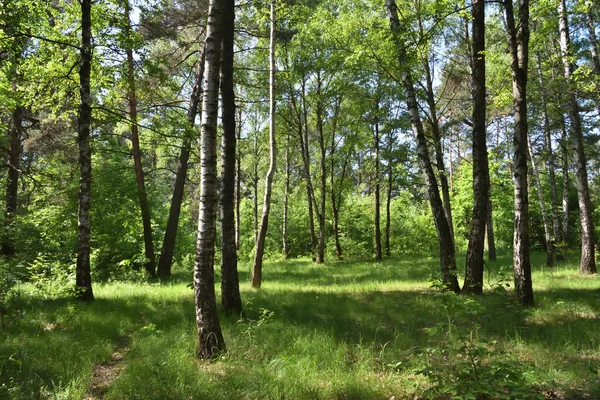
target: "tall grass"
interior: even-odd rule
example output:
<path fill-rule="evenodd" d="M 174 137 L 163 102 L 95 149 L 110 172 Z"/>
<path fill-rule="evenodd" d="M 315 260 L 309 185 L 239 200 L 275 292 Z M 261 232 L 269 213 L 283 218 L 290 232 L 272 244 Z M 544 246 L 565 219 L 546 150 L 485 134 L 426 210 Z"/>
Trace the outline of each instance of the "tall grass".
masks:
<path fill-rule="evenodd" d="M 190 271 L 179 271 L 173 282 L 165 285 L 116 283 L 95 286 L 96 302 L 86 305 L 66 299 L 45 299 L 30 291 L 21 295 L 19 308 L 0 333 L 0 398 L 22 399 L 39 398 L 80 399 L 91 395 L 93 366 L 109 362 L 116 347 L 126 352 L 120 373 L 102 396 L 108 399 L 363 399 L 415 398 L 416 394 L 441 397 L 444 390 L 464 394 L 478 383 L 471 375 L 472 357 L 478 370 L 495 374 L 479 378 L 509 382 L 498 392 L 517 399 L 536 393 L 556 398 L 600 398 L 600 323 L 600 288 L 598 277 L 578 275 L 575 257 L 551 270 L 543 266 L 543 254 L 533 258 L 536 307 L 525 310 L 515 305 L 511 291 L 498 289 L 511 278 L 501 272 L 510 265 L 510 257 L 489 264 L 485 295 L 471 299 L 436 293 L 428 280 L 437 274 L 437 260 L 393 257 L 382 262 L 343 261 L 317 265 L 304 259 L 265 264 L 263 288 L 255 291 L 249 287 L 249 265 L 240 267 L 245 316 L 241 317 L 221 316 L 228 351 L 215 361 L 198 361 L 195 356 L 196 336 Z M 510 390 L 510 380 L 499 375 L 518 376 L 516 383 L 529 391 Z M 453 374 L 468 383 L 454 382 Z"/>

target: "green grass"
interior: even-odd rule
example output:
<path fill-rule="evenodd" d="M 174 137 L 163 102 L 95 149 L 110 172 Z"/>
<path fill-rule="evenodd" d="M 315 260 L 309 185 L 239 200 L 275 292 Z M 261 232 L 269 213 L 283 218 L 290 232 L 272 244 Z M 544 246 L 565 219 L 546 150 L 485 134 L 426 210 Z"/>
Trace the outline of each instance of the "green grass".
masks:
<path fill-rule="evenodd" d="M 551 270 L 543 266 L 544 254 L 533 255 L 536 307 L 524 309 L 515 305 L 510 293 L 490 289 L 501 281 L 500 267 L 511 265 L 510 256 L 489 264 L 485 296 L 466 298 L 436 292 L 427 280 L 437 274 L 437 259 L 394 258 L 378 263 L 347 261 L 315 265 L 307 259 L 265 264 L 263 289 L 250 289 L 248 265 L 240 266 L 245 318 L 221 317 L 228 352 L 215 361 L 200 361 L 195 358 L 196 341 L 192 292 L 188 285 L 192 273 L 180 271 L 171 285 L 115 283 L 95 286 L 96 302 L 85 305 L 65 299 L 45 299 L 26 289 L 19 301 L 20 311 L 9 318 L 0 333 L 0 398 L 28 399 L 33 398 L 80 399 L 90 394 L 93 366 L 109 362 L 115 348 L 127 348 L 121 372 L 103 395 L 108 399 L 368 399 L 412 398 L 425 392 L 430 398 L 442 398 L 444 392 L 466 395 L 496 388 L 494 394 L 523 399 L 535 392 L 554 398 L 600 398 L 600 282 L 597 276 L 579 276 L 575 257 Z"/>

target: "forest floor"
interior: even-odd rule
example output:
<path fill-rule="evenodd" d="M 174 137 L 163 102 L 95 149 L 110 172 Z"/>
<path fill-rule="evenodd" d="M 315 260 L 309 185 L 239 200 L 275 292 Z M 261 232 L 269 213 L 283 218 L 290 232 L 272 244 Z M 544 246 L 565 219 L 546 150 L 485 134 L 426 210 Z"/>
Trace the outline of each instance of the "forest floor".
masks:
<path fill-rule="evenodd" d="M 245 317 L 222 317 L 221 321 L 228 351 L 214 361 L 197 361 L 193 298 L 190 271 L 178 271 L 170 284 L 116 282 L 94 286 L 96 301 L 87 305 L 65 298 L 46 296 L 25 284 L 15 311 L 6 317 L 4 328 L 0 329 L 0 399 L 297 399 L 390 399 L 499 398 L 600 399 L 600 277 L 578 275 L 576 254 L 551 269 L 544 266 L 544 254 L 533 255 L 535 308 L 521 308 L 513 301 L 510 255 L 487 264 L 485 295 L 476 297 L 457 296 L 435 290 L 430 278 L 438 275 L 436 259 L 394 257 L 381 262 L 349 260 L 316 265 L 307 259 L 265 263 L 262 290 L 250 289 L 248 263 L 239 265 Z"/>

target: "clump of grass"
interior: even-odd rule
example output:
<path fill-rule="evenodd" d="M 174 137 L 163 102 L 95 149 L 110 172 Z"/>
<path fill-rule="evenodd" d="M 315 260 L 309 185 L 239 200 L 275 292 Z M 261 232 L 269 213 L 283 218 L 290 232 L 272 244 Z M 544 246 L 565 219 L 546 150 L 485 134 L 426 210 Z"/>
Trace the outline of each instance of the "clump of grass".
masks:
<path fill-rule="evenodd" d="M 502 277 L 502 266 L 510 265 L 510 256 L 491 264 L 484 297 L 452 298 L 462 304 L 472 301 L 477 312 L 454 310 L 449 317 L 448 294 L 440 296 L 429 286 L 428 277 L 438 272 L 435 260 L 392 258 L 379 263 L 347 261 L 315 266 L 309 259 L 265 264 L 263 289 L 250 289 L 247 268 L 240 267 L 245 317 L 221 316 L 228 351 L 215 361 L 198 361 L 195 356 L 196 341 L 193 302 L 189 271 L 181 271 L 169 285 L 113 283 L 94 287 L 97 299 L 93 304 L 79 304 L 67 299 L 44 300 L 33 292 L 21 297 L 21 317 L 13 319 L 0 333 L 0 398 L 26 399 L 33 398 L 79 399 L 90 393 L 93 366 L 109 361 L 115 348 L 126 346 L 121 372 L 103 395 L 108 399 L 368 399 L 411 398 L 426 391 L 432 397 L 471 390 L 454 383 L 451 371 L 468 374 L 474 365 L 488 372 L 514 376 L 515 388 L 512 393 L 498 389 L 494 394 L 517 397 L 518 388 L 524 399 L 532 393 L 550 393 L 563 398 L 600 395 L 600 345 L 597 333 L 600 299 L 597 278 L 579 276 L 575 263 L 565 263 L 551 269 L 542 266 L 543 254 L 533 258 L 536 307 L 527 310 L 515 305 L 509 288 L 499 292 L 497 282 L 512 282 Z M 463 384 L 473 377 L 462 376 Z"/>

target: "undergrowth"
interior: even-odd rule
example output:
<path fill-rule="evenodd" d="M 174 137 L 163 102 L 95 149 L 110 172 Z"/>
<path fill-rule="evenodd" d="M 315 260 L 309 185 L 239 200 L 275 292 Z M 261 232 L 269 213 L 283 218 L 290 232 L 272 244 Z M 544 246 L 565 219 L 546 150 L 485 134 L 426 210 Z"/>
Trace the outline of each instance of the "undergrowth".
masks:
<path fill-rule="evenodd" d="M 575 399 L 600 397 L 600 338 L 597 333 L 600 299 L 597 276 L 579 276 L 575 262 L 559 264 L 554 270 L 543 267 L 543 255 L 534 256 L 534 288 L 537 307 L 521 308 L 513 301 L 508 258 L 489 264 L 484 296 L 468 297 L 438 291 L 428 283 L 428 276 L 437 273 L 437 260 L 393 258 L 378 263 L 347 261 L 316 265 L 306 259 L 265 264 L 263 289 L 250 289 L 248 265 L 240 267 L 245 317 L 221 316 L 228 351 L 215 361 L 200 361 L 195 358 L 196 343 L 190 270 L 178 270 L 170 284 L 139 282 L 113 282 L 94 286 L 96 301 L 91 304 L 75 303 L 68 292 L 53 290 L 41 264 L 35 267 L 42 277 L 34 283 L 14 283 L 19 295 L 11 298 L 11 310 L 0 333 L 0 399 L 80 399 L 90 395 L 94 366 L 110 362 L 112 352 L 126 341 L 128 349 L 120 372 L 103 397 L 107 399 L 508 399 Z"/>

